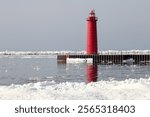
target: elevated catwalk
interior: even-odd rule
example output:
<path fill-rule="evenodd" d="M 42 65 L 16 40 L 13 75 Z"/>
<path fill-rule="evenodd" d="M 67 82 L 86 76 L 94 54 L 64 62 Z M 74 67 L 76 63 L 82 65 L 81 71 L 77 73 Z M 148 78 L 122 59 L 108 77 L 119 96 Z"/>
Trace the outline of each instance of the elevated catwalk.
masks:
<path fill-rule="evenodd" d="M 127 64 L 133 64 L 146 65 L 150 64 L 150 54 L 131 54 L 133 55 L 129 54 L 120 54 L 110 55 L 104 54 L 106 55 L 58 55 L 57 58 L 58 63 L 67 63 L 67 59 L 81 59 L 86 61 L 87 58 L 91 58 L 92 59 L 92 63 L 95 64 L 107 65 L 116 64 L 122 64 L 120 65 Z"/>

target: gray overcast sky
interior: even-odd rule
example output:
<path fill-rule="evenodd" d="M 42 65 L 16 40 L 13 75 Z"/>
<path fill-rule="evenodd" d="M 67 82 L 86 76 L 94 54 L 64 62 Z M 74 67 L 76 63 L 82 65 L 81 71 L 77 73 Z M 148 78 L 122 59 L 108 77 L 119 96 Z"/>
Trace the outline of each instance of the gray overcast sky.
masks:
<path fill-rule="evenodd" d="M 150 0 L 0 0 L 0 51 L 6 50 L 16 50 L 14 51 L 23 50 L 23 51 L 32 50 L 85 50 L 86 44 L 86 19 L 90 10 L 95 9 L 97 17 L 99 18 L 98 24 L 98 28 L 99 50 L 119 50 L 142 49 L 150 49 Z"/>

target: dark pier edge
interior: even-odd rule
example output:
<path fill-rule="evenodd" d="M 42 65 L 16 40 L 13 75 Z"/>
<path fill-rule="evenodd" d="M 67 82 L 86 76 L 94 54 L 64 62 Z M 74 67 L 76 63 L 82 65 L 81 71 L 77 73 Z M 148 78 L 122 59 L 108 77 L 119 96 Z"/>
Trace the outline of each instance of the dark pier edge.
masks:
<path fill-rule="evenodd" d="M 96 64 L 106 65 L 117 64 L 122 64 L 120 65 L 128 64 L 143 65 L 150 65 L 150 54 L 136 54 L 138 55 L 127 54 L 123 55 L 125 54 L 107 55 L 100 55 L 96 54 L 98 55 L 57 55 L 57 62 L 60 63 L 66 63 L 67 58 L 82 58 L 86 59 L 87 58 L 91 58 L 93 59 L 93 63 Z"/>

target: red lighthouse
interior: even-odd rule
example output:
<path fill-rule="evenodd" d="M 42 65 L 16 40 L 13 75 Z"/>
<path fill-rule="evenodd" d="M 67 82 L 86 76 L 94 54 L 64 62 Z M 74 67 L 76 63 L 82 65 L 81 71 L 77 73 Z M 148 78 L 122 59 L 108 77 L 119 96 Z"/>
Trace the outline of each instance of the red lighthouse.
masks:
<path fill-rule="evenodd" d="M 87 48 L 86 46 L 87 50 L 86 51 L 88 55 L 91 54 L 97 54 L 98 52 L 97 37 L 97 21 L 98 19 L 95 15 L 95 11 L 93 10 L 89 13 L 89 17 L 87 19 Z"/>

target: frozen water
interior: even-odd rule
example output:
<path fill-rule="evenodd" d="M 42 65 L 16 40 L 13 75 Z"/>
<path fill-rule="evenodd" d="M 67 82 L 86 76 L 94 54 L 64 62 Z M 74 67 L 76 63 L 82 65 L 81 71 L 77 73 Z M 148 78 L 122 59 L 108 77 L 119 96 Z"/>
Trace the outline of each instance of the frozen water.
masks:
<path fill-rule="evenodd" d="M 3 53 L 1 51 L 0 60 L 0 99 L 150 99 L 150 71 L 149 73 L 150 66 L 129 65 L 120 66 L 122 65 L 98 65 L 94 66 L 91 64 L 84 63 L 80 64 L 57 64 L 56 54 L 62 54 L 67 53 L 72 54 L 77 52 L 61 51 L 63 52 L 37 52 L 39 53 L 33 52 L 11 52 L 11 55 L 8 51 Z M 130 51 L 135 53 L 139 53 L 142 51 Z M 106 53 L 111 51 L 109 51 L 105 52 L 103 50 L 103 54 L 108 54 Z M 148 49 L 145 53 L 149 53 Z M 84 53 L 84 51 L 80 51 L 82 52 L 77 53 Z M 113 54 L 115 52 L 113 51 L 110 52 Z"/>
<path fill-rule="evenodd" d="M 5 50 L 7 51 L 2 51 L 1 50 L 0 55 L 50 55 L 65 54 L 86 54 L 86 52 L 84 51 L 9 51 Z M 108 50 L 106 51 L 99 51 L 100 54 L 108 54 L 110 55 L 113 54 L 111 55 L 116 54 L 150 54 L 150 50 L 124 50 L 120 51 L 116 50 Z"/>
<path fill-rule="evenodd" d="M 49 82 L 48 81 L 42 82 L 32 83 L 21 85 L 1 86 L 0 87 L 0 99 L 51 99 L 49 100 L 56 99 L 78 99 L 76 100 L 88 99 L 92 100 L 95 99 L 105 100 L 110 99 L 121 99 L 125 100 L 130 99 L 130 100 L 141 99 L 150 99 L 150 79 L 127 79 L 129 80 L 121 81 L 100 81 L 95 83 L 91 83 L 87 84 L 82 82 L 81 83 L 75 82 L 71 82 L 57 83 L 53 81 Z"/>

